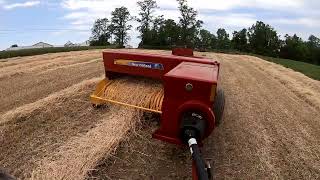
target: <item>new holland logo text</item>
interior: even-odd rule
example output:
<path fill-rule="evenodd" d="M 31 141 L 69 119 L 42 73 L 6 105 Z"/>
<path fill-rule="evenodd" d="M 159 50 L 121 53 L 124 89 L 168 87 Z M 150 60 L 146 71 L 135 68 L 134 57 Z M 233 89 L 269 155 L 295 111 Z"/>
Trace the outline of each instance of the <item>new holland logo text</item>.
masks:
<path fill-rule="evenodd" d="M 129 65 L 139 67 L 150 68 L 151 69 L 152 68 L 152 64 L 148 63 L 141 63 L 131 62 L 133 63 L 129 63 Z"/>
<path fill-rule="evenodd" d="M 124 60 L 120 59 L 122 60 L 116 60 L 115 59 L 114 64 L 130 66 L 145 68 L 151 69 L 155 69 L 162 70 L 164 69 L 163 65 L 159 63 L 145 62 L 129 60 Z"/>

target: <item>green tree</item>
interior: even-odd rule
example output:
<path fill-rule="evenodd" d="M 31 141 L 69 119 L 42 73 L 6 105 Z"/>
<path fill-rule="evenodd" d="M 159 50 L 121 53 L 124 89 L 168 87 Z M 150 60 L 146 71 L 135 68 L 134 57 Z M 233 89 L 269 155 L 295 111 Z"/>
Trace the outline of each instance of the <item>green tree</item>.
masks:
<path fill-rule="evenodd" d="M 248 31 L 248 38 L 251 52 L 258 54 L 270 56 L 277 56 L 279 52 L 281 42 L 277 33 L 271 26 L 260 21 L 257 21 Z"/>
<path fill-rule="evenodd" d="M 220 27 L 217 31 L 217 47 L 215 48 L 220 49 L 224 49 L 222 50 L 230 49 L 230 46 L 231 42 L 229 38 L 229 34 L 227 33 L 225 29 L 221 28 Z"/>
<path fill-rule="evenodd" d="M 280 57 L 290 59 L 308 62 L 309 52 L 309 50 L 306 44 L 307 43 L 304 43 L 302 39 L 295 34 L 293 36 L 289 36 L 287 33 L 285 36 L 285 39 L 283 47 L 281 47 L 280 53 Z"/>
<path fill-rule="evenodd" d="M 213 35 L 210 31 L 203 29 L 202 28 L 199 32 L 198 43 L 197 42 L 197 47 L 201 49 L 200 50 L 212 49 L 216 47 L 216 39 L 215 35 Z"/>
<path fill-rule="evenodd" d="M 313 35 L 310 35 L 308 39 L 308 42 L 307 42 L 310 47 L 316 48 L 320 48 L 320 39 Z"/>
<path fill-rule="evenodd" d="M 159 16 L 155 18 L 154 18 L 151 29 L 149 33 L 150 40 L 149 40 L 148 44 L 154 46 L 161 46 L 163 42 L 164 41 L 162 35 L 163 37 L 163 28 L 162 28 L 164 24 L 164 20 L 163 16 Z"/>
<path fill-rule="evenodd" d="M 171 45 L 169 46 L 176 45 L 176 42 L 177 44 L 179 38 L 179 34 L 176 32 L 179 32 L 179 27 L 177 23 L 173 20 L 171 19 L 166 19 L 163 24 L 162 28 L 161 28 L 163 32 L 163 36 L 162 39 L 164 39 L 166 43 L 162 45 L 166 46 Z"/>
<path fill-rule="evenodd" d="M 109 20 L 106 18 L 101 18 L 103 19 L 98 19 L 95 21 L 93 26 L 91 30 L 92 31 L 92 35 L 90 39 L 90 45 L 95 46 L 103 46 L 111 44 L 108 41 L 111 35 L 108 29 L 109 24 Z"/>
<path fill-rule="evenodd" d="M 194 46 L 194 43 L 196 39 L 197 34 L 203 23 L 202 21 L 198 20 L 197 19 L 197 11 L 187 5 L 187 0 L 177 0 L 177 1 L 179 5 L 179 10 L 181 14 L 181 17 L 179 17 L 180 32 L 181 40 L 182 45 L 190 46 Z"/>
<path fill-rule="evenodd" d="M 248 49 L 248 44 L 247 33 L 247 29 L 243 29 L 240 31 L 234 31 L 233 33 L 233 37 L 231 41 L 232 45 L 233 48 L 240 51 L 246 52 Z"/>
<path fill-rule="evenodd" d="M 150 30 L 150 26 L 153 21 L 154 16 L 153 15 L 154 12 L 157 7 L 158 7 L 156 1 L 152 0 L 140 0 L 142 1 L 138 1 L 137 4 L 138 5 L 140 9 L 139 14 L 139 18 L 137 18 L 137 20 L 140 24 L 137 29 L 138 31 L 139 29 L 141 41 L 139 46 L 142 46 L 149 43 L 148 41 L 152 40 L 150 36 L 151 35 Z"/>
<path fill-rule="evenodd" d="M 309 61 L 315 64 L 316 64 L 320 65 L 320 39 L 313 35 L 312 35 L 310 36 L 309 37 L 307 43 L 308 48 L 310 52 Z"/>
<path fill-rule="evenodd" d="M 128 31 L 133 27 L 127 23 L 133 18 L 130 15 L 130 13 L 126 7 L 122 6 L 123 7 L 117 8 L 111 13 L 112 17 L 111 19 L 112 29 L 115 36 L 115 40 L 116 44 L 120 47 L 124 47 L 125 43 L 129 40 Z"/>

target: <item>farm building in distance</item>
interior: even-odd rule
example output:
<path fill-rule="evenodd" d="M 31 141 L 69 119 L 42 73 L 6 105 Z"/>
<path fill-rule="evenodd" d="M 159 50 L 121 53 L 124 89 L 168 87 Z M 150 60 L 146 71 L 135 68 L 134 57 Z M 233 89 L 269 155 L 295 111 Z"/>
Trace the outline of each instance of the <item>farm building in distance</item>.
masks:
<path fill-rule="evenodd" d="M 11 47 L 6 49 L 5 51 L 10 51 L 26 49 L 33 49 L 42 48 L 59 47 L 77 47 L 86 46 L 90 46 L 90 41 L 86 40 L 88 41 L 86 41 L 82 43 L 73 43 L 70 41 L 69 40 L 66 44 L 62 45 L 54 45 L 56 46 L 47 43 L 41 42 L 35 44 L 31 46 L 25 46 Z"/>
<path fill-rule="evenodd" d="M 82 43 L 73 43 L 70 41 L 69 41 L 63 46 L 66 47 L 73 47 L 86 46 L 90 46 L 90 41 L 88 40 Z"/>
<path fill-rule="evenodd" d="M 8 51 L 19 50 L 26 49 L 30 49 L 45 48 L 54 47 L 54 46 L 47 43 L 42 42 L 38 42 L 40 43 L 37 43 L 31 46 L 25 46 L 11 47 L 5 50 Z"/>

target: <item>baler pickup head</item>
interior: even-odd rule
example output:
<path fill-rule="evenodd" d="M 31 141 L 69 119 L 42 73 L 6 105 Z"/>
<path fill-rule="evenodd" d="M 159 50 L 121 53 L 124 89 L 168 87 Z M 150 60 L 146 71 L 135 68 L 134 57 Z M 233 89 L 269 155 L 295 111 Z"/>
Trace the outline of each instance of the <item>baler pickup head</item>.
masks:
<path fill-rule="evenodd" d="M 125 77 L 127 78 L 123 78 L 115 80 L 104 79 L 100 81 L 96 88 L 95 92 L 91 96 L 91 101 L 94 106 L 98 106 L 102 104 L 108 103 L 112 103 L 122 105 L 147 111 L 161 114 L 161 109 L 164 96 L 163 89 L 161 83 L 153 82 L 147 79 L 135 78 Z M 149 84 L 149 88 L 147 87 L 143 87 L 144 94 L 139 100 L 135 100 L 131 98 L 128 98 L 128 94 L 133 95 L 132 93 L 137 92 L 129 88 L 128 85 L 130 83 L 139 83 L 140 85 L 143 80 Z M 139 86 L 135 86 L 135 88 L 139 88 Z M 138 90 L 138 94 L 142 94 L 139 92 Z M 119 95 L 124 94 L 126 95 Z"/>

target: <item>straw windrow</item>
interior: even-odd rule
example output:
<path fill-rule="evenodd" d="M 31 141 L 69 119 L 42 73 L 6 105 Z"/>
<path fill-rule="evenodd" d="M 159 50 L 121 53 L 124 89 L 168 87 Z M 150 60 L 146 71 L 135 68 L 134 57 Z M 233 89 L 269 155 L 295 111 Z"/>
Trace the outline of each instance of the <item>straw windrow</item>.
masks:
<path fill-rule="evenodd" d="M 106 157 L 115 150 L 120 141 L 127 135 L 128 131 L 134 127 L 141 117 L 141 111 L 123 106 L 110 104 L 110 111 L 107 116 L 103 118 L 99 124 L 84 135 L 79 137 L 73 138 L 60 148 L 56 153 L 40 162 L 39 168 L 34 171 L 32 175 L 32 179 L 49 179 L 53 177 L 56 179 L 84 179 L 89 171 L 95 167 L 100 160 Z M 116 99 L 120 101 L 139 105 L 144 103 L 146 100 L 146 94 L 161 90 L 161 85 L 155 82 L 146 79 L 128 78 L 122 78 L 111 84 L 115 88 L 111 88 L 113 92 L 108 91 L 110 98 Z"/>

